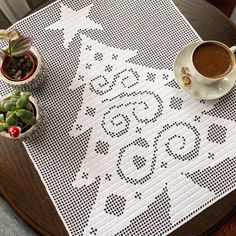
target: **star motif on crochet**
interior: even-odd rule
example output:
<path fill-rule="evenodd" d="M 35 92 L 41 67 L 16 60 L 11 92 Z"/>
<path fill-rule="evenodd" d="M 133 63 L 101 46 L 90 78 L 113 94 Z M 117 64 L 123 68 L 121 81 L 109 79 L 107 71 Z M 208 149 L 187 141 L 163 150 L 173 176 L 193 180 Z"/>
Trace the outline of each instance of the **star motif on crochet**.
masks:
<path fill-rule="evenodd" d="M 89 18 L 89 14 L 91 9 L 94 5 L 92 4 L 85 7 L 77 11 L 76 11 L 61 3 L 60 4 L 61 16 L 60 20 L 46 27 L 46 29 L 55 30 L 63 30 L 64 35 L 63 40 L 63 44 L 65 48 L 68 48 L 70 43 L 77 32 L 81 30 L 88 30 L 93 29 L 91 30 L 98 29 L 103 29 L 101 25 L 102 24 L 98 24 Z M 68 27 L 68 21 L 73 22 L 74 22 L 74 27 Z"/>

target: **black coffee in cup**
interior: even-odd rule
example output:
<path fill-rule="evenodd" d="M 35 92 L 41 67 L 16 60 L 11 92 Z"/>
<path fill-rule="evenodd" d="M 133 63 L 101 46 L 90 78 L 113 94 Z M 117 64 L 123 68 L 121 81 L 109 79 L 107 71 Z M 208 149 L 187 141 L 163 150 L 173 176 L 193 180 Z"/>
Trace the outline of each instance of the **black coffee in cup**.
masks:
<path fill-rule="evenodd" d="M 226 47 L 222 44 L 215 42 L 205 42 L 207 43 L 200 44 L 195 50 L 193 54 L 193 63 L 197 71 L 204 76 L 211 79 L 217 79 L 229 73 L 232 69 L 234 65 L 234 57 L 232 56 L 232 52 Z"/>

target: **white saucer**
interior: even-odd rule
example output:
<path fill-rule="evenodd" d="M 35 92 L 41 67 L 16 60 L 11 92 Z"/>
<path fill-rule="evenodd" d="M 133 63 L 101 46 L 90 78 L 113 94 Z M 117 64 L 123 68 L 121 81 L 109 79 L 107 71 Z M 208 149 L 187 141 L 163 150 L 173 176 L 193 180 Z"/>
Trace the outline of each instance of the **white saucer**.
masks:
<path fill-rule="evenodd" d="M 191 85 L 189 86 L 185 86 L 182 79 L 181 69 L 184 67 L 190 68 L 190 64 L 191 56 L 193 49 L 200 43 L 198 42 L 191 44 L 187 46 L 179 52 L 175 60 L 174 65 L 174 73 L 176 82 L 178 83 L 180 87 L 184 90 L 191 96 L 199 99 L 210 100 L 216 99 L 221 97 L 223 96 L 230 91 L 230 89 L 234 86 L 236 79 L 236 69 L 234 69 L 228 76 L 223 79 L 214 83 L 210 84 L 205 84 L 201 83 L 193 77 L 191 77 Z M 191 75 L 191 70 L 190 73 Z"/>

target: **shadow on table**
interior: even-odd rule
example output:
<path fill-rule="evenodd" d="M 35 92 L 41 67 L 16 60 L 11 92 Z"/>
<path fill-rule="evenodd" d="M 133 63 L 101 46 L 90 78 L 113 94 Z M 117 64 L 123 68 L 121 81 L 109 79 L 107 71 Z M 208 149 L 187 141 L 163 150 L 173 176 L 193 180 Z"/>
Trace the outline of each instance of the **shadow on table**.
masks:
<path fill-rule="evenodd" d="M 0 236 L 25 236 L 37 236 L 37 234 L 23 221 L 19 218 L 16 214 L 2 198 L 0 198 Z"/>

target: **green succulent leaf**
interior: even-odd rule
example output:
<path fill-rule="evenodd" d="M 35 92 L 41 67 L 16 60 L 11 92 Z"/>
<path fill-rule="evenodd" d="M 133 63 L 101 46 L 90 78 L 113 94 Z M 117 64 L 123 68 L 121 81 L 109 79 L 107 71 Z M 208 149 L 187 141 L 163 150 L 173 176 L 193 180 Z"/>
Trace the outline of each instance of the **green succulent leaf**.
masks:
<path fill-rule="evenodd" d="M 30 102 L 29 101 L 26 107 L 27 110 L 31 111 L 32 110 L 32 106 Z"/>
<path fill-rule="evenodd" d="M 18 124 L 17 119 L 17 117 L 15 113 L 14 113 L 10 115 L 6 120 L 7 125 L 10 126 L 17 125 Z"/>
<path fill-rule="evenodd" d="M 9 127 L 9 126 L 6 122 L 2 124 L 4 125 L 3 126 L 6 131 Z"/>
<path fill-rule="evenodd" d="M 16 113 L 17 117 L 18 117 L 25 123 L 29 125 L 33 125 L 37 123 L 37 121 L 35 117 L 32 112 L 31 112 L 27 110 L 21 109 L 22 110 L 18 110 Z"/>
<path fill-rule="evenodd" d="M 27 96 L 20 96 L 22 97 L 18 99 L 16 103 L 16 107 L 19 109 L 21 109 L 26 108 L 29 100 Z"/>
<path fill-rule="evenodd" d="M 37 119 L 33 116 L 29 119 L 24 119 L 23 122 L 29 125 L 33 125 L 37 123 Z"/>
<path fill-rule="evenodd" d="M 8 111 L 6 115 L 6 119 L 7 118 L 16 112 L 14 111 Z"/>
<path fill-rule="evenodd" d="M 23 96 L 30 97 L 31 95 L 31 93 L 26 91 L 24 92 L 20 92 L 20 95 Z"/>
<path fill-rule="evenodd" d="M 7 131 L 8 127 L 9 127 L 7 123 L 3 122 L 5 123 L 0 123 L 0 132 Z"/>
<path fill-rule="evenodd" d="M 37 123 L 37 120 L 32 111 L 32 105 L 29 100 L 30 95 L 32 94 L 30 92 L 26 92 L 14 91 L 9 98 L 0 101 L 0 132 L 4 131 L 8 132 L 7 131 L 8 128 L 15 125 L 19 125 L 19 121 L 21 123 L 25 123 L 29 125 L 33 125 Z"/>
<path fill-rule="evenodd" d="M 9 127 L 7 123 L 0 123 L 0 132 L 7 131 L 7 130 Z"/>
<path fill-rule="evenodd" d="M 4 125 L 3 123 L 0 123 L 0 132 L 3 132 L 5 130 Z"/>
<path fill-rule="evenodd" d="M 7 111 L 4 107 L 4 106 L 7 101 L 6 100 L 2 100 L 1 102 L 0 100 L 0 112 L 7 112 Z"/>
<path fill-rule="evenodd" d="M 14 91 L 13 93 L 12 91 L 11 97 L 18 98 L 20 97 L 20 91 Z"/>
<path fill-rule="evenodd" d="M 11 97 L 10 100 L 10 101 L 15 102 L 19 99 L 15 97 Z"/>
<path fill-rule="evenodd" d="M 15 57 L 19 57 L 25 55 L 26 53 L 30 48 L 32 44 L 33 39 L 31 38 L 33 37 L 29 37 L 23 36 L 25 37 L 20 37 L 20 38 L 16 40 L 10 41 L 9 46 L 9 51 L 11 55 L 11 56 Z"/>
<path fill-rule="evenodd" d="M 29 111 L 24 109 L 21 109 L 16 112 L 16 116 L 19 117 L 23 122 L 24 120 L 22 119 L 31 119 L 33 116 L 32 112 Z"/>
<path fill-rule="evenodd" d="M 5 110 L 8 111 L 13 111 L 15 108 L 15 102 L 13 102 L 9 100 L 8 99 L 4 105 Z"/>
<path fill-rule="evenodd" d="M 0 123 L 2 123 L 6 120 L 4 120 L 4 115 L 2 114 L 0 114 Z"/>

